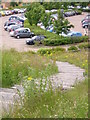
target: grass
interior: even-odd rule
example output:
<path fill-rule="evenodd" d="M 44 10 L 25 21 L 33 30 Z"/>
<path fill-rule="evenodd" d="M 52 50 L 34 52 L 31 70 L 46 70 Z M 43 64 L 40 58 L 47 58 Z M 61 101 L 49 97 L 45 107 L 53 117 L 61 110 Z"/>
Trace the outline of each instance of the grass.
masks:
<path fill-rule="evenodd" d="M 28 21 L 29 20 L 25 20 L 24 25 L 24 27 L 29 27 L 31 31 L 32 32 L 33 32 L 37 35 L 43 35 L 47 37 L 46 39 L 49 39 L 47 38 L 52 39 L 58 39 L 62 38 L 58 35 L 50 32 L 42 29 L 38 26 L 32 25 L 31 27 L 30 25 Z"/>
<path fill-rule="evenodd" d="M 10 87 L 14 85 L 15 84 L 20 84 L 20 83 L 24 78 L 25 76 L 28 80 L 28 77 L 37 78 L 41 77 L 44 73 L 48 76 L 57 72 L 58 72 L 58 70 L 55 64 L 53 63 L 48 59 L 44 57 L 38 55 L 33 52 L 24 52 L 20 53 L 16 51 L 13 49 L 9 50 L 11 51 L 7 50 L 2 51 L 2 80 L 3 78 L 2 83 L 2 87 Z"/>
<path fill-rule="evenodd" d="M 29 82 L 27 85 L 27 87 L 25 87 L 26 85 L 24 84 L 25 90 L 25 96 L 22 100 L 24 104 L 22 104 L 22 107 L 18 107 L 18 103 L 15 107 L 13 113 L 9 113 L 9 115 L 5 115 L 4 117 L 8 118 L 12 117 L 10 118 L 87 118 L 88 116 L 88 81 L 86 77 L 86 80 L 79 84 L 75 86 L 76 87 L 71 90 L 63 91 L 59 88 L 54 91 L 53 91 L 51 86 L 47 91 L 43 91 L 42 81 L 41 81 L 40 85 L 40 89 L 38 88 L 37 87 L 35 83 L 35 79 L 29 80 Z M 57 49 L 57 51 L 53 50 L 55 51 L 53 52 L 50 50 L 52 53 L 52 55 L 49 54 L 49 52 L 46 52 L 40 56 L 40 53 L 36 54 L 33 54 L 32 56 L 38 56 L 42 58 L 43 59 L 44 57 L 48 59 L 51 59 L 55 61 L 57 60 L 60 61 L 66 61 L 80 67 L 85 69 L 87 71 L 88 66 L 88 62 L 87 60 L 88 54 L 87 50 L 82 49 L 81 51 L 75 52 L 69 52 L 61 51 L 61 49 Z M 31 53 L 25 53 L 25 55 L 30 54 L 30 57 L 31 55 Z M 44 67 L 40 66 L 41 71 Z M 23 54 L 21 53 L 20 53 L 21 55 Z M 35 66 L 36 68 L 36 63 Z M 38 67 L 39 63 L 37 66 Z M 21 58 L 23 58 L 24 56 Z M 19 57 L 18 59 L 20 59 Z"/>
<path fill-rule="evenodd" d="M 16 105 L 15 108 L 15 112 L 14 110 L 13 114 L 8 114 L 10 115 L 6 117 L 17 118 L 87 118 L 88 110 L 88 92 L 87 94 L 88 88 L 88 84 L 86 79 L 85 81 L 75 87 L 74 89 L 65 91 L 58 90 L 54 91 L 51 91 L 51 89 L 46 92 L 37 92 L 37 89 L 33 89 L 32 93 L 31 91 L 30 93 L 30 85 L 29 88 L 27 90 L 25 99 L 21 101 L 25 102 L 24 103 L 22 108 L 21 106 L 21 108 Z"/>
<path fill-rule="evenodd" d="M 88 50 L 86 49 L 80 49 L 82 50 L 75 52 L 71 51 L 65 52 L 67 51 L 63 51 L 63 53 L 60 49 L 59 51 L 50 53 L 51 54 L 53 55 L 49 55 L 49 51 L 48 53 L 47 50 L 48 52 L 47 48 L 45 52 L 44 50 L 45 55 L 44 53 L 43 55 L 48 57 L 53 60 L 57 61 L 68 62 L 72 64 L 76 64 L 75 65 L 80 67 L 86 70 L 87 73 L 88 69 Z M 40 51 L 39 53 L 41 54 Z"/>

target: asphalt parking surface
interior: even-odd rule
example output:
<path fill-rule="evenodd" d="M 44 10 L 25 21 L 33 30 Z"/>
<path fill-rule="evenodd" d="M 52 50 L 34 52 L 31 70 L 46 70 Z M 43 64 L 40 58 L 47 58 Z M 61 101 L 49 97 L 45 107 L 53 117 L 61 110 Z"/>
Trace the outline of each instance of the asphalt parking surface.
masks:
<path fill-rule="evenodd" d="M 40 47 L 44 47 L 47 48 L 49 47 L 41 46 L 32 46 L 26 45 L 26 42 L 25 42 L 27 38 L 17 39 L 13 37 L 10 37 L 9 32 L 5 31 L 4 28 L 4 24 L 8 19 L 10 16 L 6 16 L 4 17 L 0 17 L 0 49 L 2 46 L 2 49 L 7 49 L 14 48 L 18 51 L 30 51 L 28 50 L 37 51 Z M 89 13 L 83 13 L 82 15 L 78 15 L 70 17 L 67 17 L 68 20 L 75 26 L 72 30 L 80 32 L 84 35 L 85 34 L 85 30 L 82 28 L 81 24 L 81 20 L 85 18 L 85 16 Z"/>

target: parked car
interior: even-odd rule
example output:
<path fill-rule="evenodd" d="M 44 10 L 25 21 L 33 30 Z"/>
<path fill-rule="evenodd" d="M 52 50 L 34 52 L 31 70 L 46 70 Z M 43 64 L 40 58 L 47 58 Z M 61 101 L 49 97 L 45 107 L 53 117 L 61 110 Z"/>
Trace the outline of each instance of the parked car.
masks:
<path fill-rule="evenodd" d="M 17 14 L 19 13 L 17 12 L 21 9 L 16 9 L 18 8 L 14 9 L 14 13 Z"/>
<path fill-rule="evenodd" d="M 27 19 L 24 14 L 23 12 L 20 17 L 21 19 L 26 20 Z"/>
<path fill-rule="evenodd" d="M 17 24 L 16 25 L 12 25 L 8 26 L 7 31 L 9 32 L 14 31 L 19 28 L 21 27 L 23 27 Z"/>
<path fill-rule="evenodd" d="M 81 9 L 81 6 L 78 6 L 75 8 L 80 9 Z"/>
<path fill-rule="evenodd" d="M 53 32 L 54 28 L 53 29 L 53 24 L 49 26 L 45 29 L 48 30 L 46 31 Z"/>
<path fill-rule="evenodd" d="M 69 31 L 68 30 L 67 34 L 66 34 L 62 32 L 62 34 L 60 34 L 61 36 L 68 37 L 81 37 L 82 35 L 83 34 L 79 32 Z"/>
<path fill-rule="evenodd" d="M 11 25 L 16 25 L 18 23 L 14 22 L 10 22 L 6 21 L 4 25 L 4 28 L 7 32 L 8 27 Z"/>
<path fill-rule="evenodd" d="M 11 19 L 18 20 L 23 23 L 24 23 L 24 19 L 18 16 L 14 15 L 12 15 L 9 19 L 9 21 L 13 20 Z"/>
<path fill-rule="evenodd" d="M 17 25 L 13 25 L 9 31 L 10 32 L 10 36 L 13 37 L 14 37 L 14 31 L 17 29 L 21 28 L 21 27 Z"/>
<path fill-rule="evenodd" d="M 39 41 L 41 44 L 41 40 L 45 40 L 43 39 L 46 38 L 45 36 L 41 35 L 37 36 L 35 36 L 31 38 L 29 38 L 26 40 L 26 44 L 30 45 L 34 45 L 35 43 L 35 41 Z"/>
<path fill-rule="evenodd" d="M 64 15 L 66 17 L 74 16 L 75 15 L 75 11 L 68 11 L 70 12 L 65 12 Z"/>
<path fill-rule="evenodd" d="M 19 39 L 20 38 L 29 38 L 35 35 L 33 34 L 35 33 L 30 32 L 30 29 L 28 28 L 18 28 L 20 29 L 16 29 L 14 32 L 14 37 Z"/>
<path fill-rule="evenodd" d="M 83 28 L 89 28 L 90 26 L 90 21 L 85 21 L 82 25 Z"/>
<path fill-rule="evenodd" d="M 13 15 L 15 13 L 14 10 L 11 10 L 11 14 Z"/>
<path fill-rule="evenodd" d="M 18 13 L 24 13 L 24 9 L 20 9 L 19 11 L 18 9 Z"/>
<path fill-rule="evenodd" d="M 0 11 L 1 15 L 1 16 L 5 16 L 5 12 L 4 11 Z"/>
<path fill-rule="evenodd" d="M 6 12 L 5 10 L 5 15 L 7 16 L 12 14 L 11 11 L 7 10 Z"/>
<path fill-rule="evenodd" d="M 80 22 L 83 23 L 83 21 L 88 20 L 90 20 L 90 14 L 88 15 Z"/>
<path fill-rule="evenodd" d="M 0 14 L 0 18 L 2 16 L 1 12 Z"/>

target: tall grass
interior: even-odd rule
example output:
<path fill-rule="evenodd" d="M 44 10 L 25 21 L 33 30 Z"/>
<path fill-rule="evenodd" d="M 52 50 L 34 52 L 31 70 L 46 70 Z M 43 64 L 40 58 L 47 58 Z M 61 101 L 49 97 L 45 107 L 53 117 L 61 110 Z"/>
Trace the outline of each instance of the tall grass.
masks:
<path fill-rule="evenodd" d="M 45 85 L 43 85 L 43 80 L 41 77 L 40 83 L 40 87 L 38 87 L 36 79 L 30 79 L 28 82 L 27 80 L 23 83 L 25 90 L 25 96 L 23 100 L 22 98 L 22 107 L 19 107 L 17 104 L 15 107 L 13 113 L 9 113 L 9 116 L 5 116 L 3 117 L 20 118 L 87 118 L 88 116 L 88 81 L 87 79 L 81 83 L 77 85 L 73 89 L 64 91 L 60 88 L 53 90 L 51 84 L 47 82 L 47 75 L 45 79 L 49 86 L 49 89 L 44 89 L 47 88 L 47 84 Z M 87 56 L 88 54 L 86 50 L 82 50 L 78 52 L 68 52 L 62 51 L 52 52 L 52 53 L 51 57 L 50 54 L 48 57 L 49 52 L 45 52 L 45 53 L 46 54 L 41 57 L 46 57 L 55 60 L 66 61 L 72 63 L 85 69 L 86 71 L 87 69 L 88 65 Z M 43 77 L 48 74 L 46 73 L 41 75 Z M 49 72 L 49 68 L 47 71 Z"/>
<path fill-rule="evenodd" d="M 44 74 L 45 72 L 47 75 L 48 76 L 57 72 L 58 72 L 58 68 L 56 67 L 55 63 L 51 63 L 51 61 L 45 57 L 40 56 L 33 52 L 24 52 L 20 53 L 16 51 L 13 49 L 9 50 L 11 51 L 7 50 L 2 51 L 2 87 L 10 87 L 14 85 L 15 84 L 20 84 L 20 82 L 24 80 L 24 78 L 25 76 L 28 80 L 28 77 L 37 78 L 41 77 L 40 71 L 41 72 Z"/>

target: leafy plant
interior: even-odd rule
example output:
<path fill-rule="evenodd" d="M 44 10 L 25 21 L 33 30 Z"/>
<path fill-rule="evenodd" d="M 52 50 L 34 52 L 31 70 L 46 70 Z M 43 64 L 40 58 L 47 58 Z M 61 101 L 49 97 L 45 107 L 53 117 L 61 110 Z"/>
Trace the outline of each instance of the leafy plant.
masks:
<path fill-rule="evenodd" d="M 54 29 L 58 35 L 62 33 L 63 32 L 67 34 L 68 31 L 70 31 L 70 28 L 73 27 L 74 27 L 74 26 L 70 24 L 70 22 L 66 19 L 64 18 L 63 13 L 64 12 L 61 12 L 60 8 L 58 11 L 58 18 L 59 19 L 55 20 L 54 27 Z"/>
<path fill-rule="evenodd" d="M 67 49 L 70 51 L 78 51 L 78 48 L 76 46 L 72 46 Z"/>

